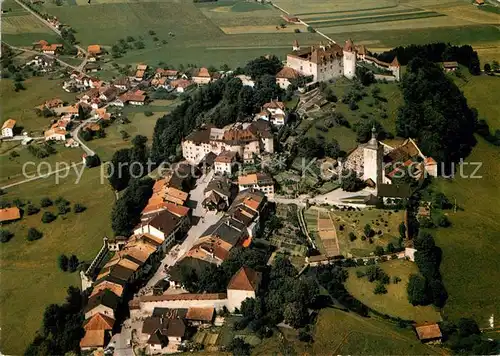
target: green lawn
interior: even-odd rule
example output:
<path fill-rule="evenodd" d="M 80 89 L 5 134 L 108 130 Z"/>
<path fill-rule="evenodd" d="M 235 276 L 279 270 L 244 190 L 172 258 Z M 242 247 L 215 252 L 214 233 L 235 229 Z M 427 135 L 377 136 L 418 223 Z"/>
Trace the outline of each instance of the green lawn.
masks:
<path fill-rule="evenodd" d="M 369 307 L 381 313 L 390 315 L 394 317 L 399 317 L 406 320 L 412 320 L 418 322 L 433 322 L 440 321 L 441 317 L 438 311 L 432 306 L 413 306 L 408 302 L 406 289 L 410 273 L 418 273 L 418 267 L 412 262 L 404 260 L 392 260 L 378 264 L 391 278 L 396 276 L 402 279 L 398 284 L 390 284 L 386 286 L 388 293 L 376 295 L 373 292 L 377 282 L 372 283 L 365 277 L 357 278 L 356 273 L 357 270 L 365 271 L 368 267 L 349 268 L 349 277 L 345 285 L 349 293 L 357 299 Z"/>
<path fill-rule="evenodd" d="M 363 91 L 367 94 L 357 103 L 359 107 L 357 110 L 350 110 L 347 104 L 341 102 L 342 97 L 353 88 L 353 82 L 345 78 L 340 78 L 331 87 L 338 100 L 333 111 L 342 113 L 352 127 L 350 129 L 343 126 L 337 126 L 329 129 L 326 133 L 316 128 L 318 124 L 324 126 L 324 121 L 322 118 L 314 119 L 314 123 L 307 132 L 308 136 L 316 137 L 318 134 L 323 136 L 327 139 L 334 139 L 338 141 L 341 149 L 347 152 L 357 146 L 356 137 L 353 127 L 358 122 L 375 119 L 383 126 L 385 130 L 394 134 L 398 107 L 403 103 L 402 94 L 397 83 L 391 83 L 385 84 L 381 83 L 373 84 L 368 87 L 363 87 Z M 379 97 L 385 98 L 383 100 L 375 99 L 372 94 L 372 90 L 376 87 L 380 89 Z M 303 120 L 301 127 L 312 124 L 310 120 Z M 320 116 L 328 117 L 329 111 L 328 109 Z M 385 111 L 387 118 L 381 117 Z"/>
<path fill-rule="evenodd" d="M 385 321 L 375 318 L 363 318 L 352 312 L 346 312 L 335 309 L 322 309 L 319 314 L 313 333 L 314 343 L 310 344 L 304 343 L 297 340 L 296 332 L 292 330 L 282 330 L 286 339 L 282 340 L 277 336 L 265 340 L 253 350 L 253 355 L 283 354 L 283 343 L 292 348 L 295 354 L 301 355 L 305 354 L 320 355 L 328 354 L 333 355 L 345 354 L 364 355 L 427 355 L 440 354 L 442 350 L 422 344 L 417 340 L 413 331 L 408 329 L 401 329 Z"/>
<path fill-rule="evenodd" d="M 16 127 L 21 127 L 25 130 L 33 132 L 36 135 L 40 135 L 49 127 L 51 122 L 55 118 L 46 118 L 42 116 L 38 116 L 33 108 L 42 104 L 47 100 L 57 98 L 70 102 L 75 100 L 75 93 L 69 93 L 63 90 L 61 80 L 51 80 L 47 77 L 33 77 L 24 81 L 24 85 L 26 90 L 15 92 L 13 88 L 13 80 L 9 79 L 2 79 L 0 82 L 0 91 L 2 94 L 0 100 L 0 108 L 3 119 L 11 118 L 16 120 Z"/>
<path fill-rule="evenodd" d="M 52 178 L 31 182 L 9 189 L 2 199 L 9 200 L 19 198 L 39 204 L 40 198 L 47 196 L 53 199 L 62 196 L 73 204 L 78 202 L 86 206 L 88 210 L 78 215 L 71 212 L 49 224 L 43 224 L 40 219 L 44 210 L 36 215 L 23 217 L 20 221 L 4 227 L 16 235 L 0 249 L 0 272 L 2 276 L 2 287 L 0 291 L 1 316 L 0 320 L 2 332 L 0 347 L 5 354 L 22 354 L 41 324 L 44 308 L 51 303 L 62 303 L 66 294 L 66 288 L 70 285 L 80 285 L 79 275 L 60 272 L 57 266 L 57 258 L 60 253 L 76 254 L 80 260 L 90 261 L 102 245 L 102 237 L 111 235 L 110 220 L 110 212 L 115 197 L 107 184 L 100 184 L 100 168 L 94 168 L 85 172 L 79 184 L 75 184 L 75 174 L 72 174 L 57 186 Z M 26 233 L 30 227 L 35 227 L 44 233 L 43 239 L 31 242 L 25 241 Z"/>

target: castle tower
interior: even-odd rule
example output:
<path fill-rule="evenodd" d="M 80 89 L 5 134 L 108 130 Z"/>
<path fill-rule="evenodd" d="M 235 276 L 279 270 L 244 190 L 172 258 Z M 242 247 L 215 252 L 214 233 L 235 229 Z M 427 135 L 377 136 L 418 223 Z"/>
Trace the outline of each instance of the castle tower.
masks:
<path fill-rule="evenodd" d="M 374 126 L 372 129 L 372 136 L 368 143 L 364 147 L 363 151 L 364 161 L 363 170 L 364 168 L 363 176 L 363 180 L 371 179 L 376 185 L 376 190 L 378 189 L 379 185 L 383 183 L 383 159 L 384 151 L 383 146 L 378 143 L 376 136 L 376 131 Z"/>
<path fill-rule="evenodd" d="M 354 79 L 356 72 L 356 50 L 352 40 L 348 39 L 345 43 L 343 50 L 343 66 L 344 76 L 350 79 Z"/>
<path fill-rule="evenodd" d="M 297 40 L 295 40 L 293 41 L 293 45 L 292 47 L 293 51 L 297 51 L 300 50 L 300 46 Z"/>
<path fill-rule="evenodd" d="M 400 81 L 400 70 L 401 66 L 396 56 L 394 59 L 391 63 L 390 62 L 389 69 L 393 74 L 396 78 L 397 81 Z"/>

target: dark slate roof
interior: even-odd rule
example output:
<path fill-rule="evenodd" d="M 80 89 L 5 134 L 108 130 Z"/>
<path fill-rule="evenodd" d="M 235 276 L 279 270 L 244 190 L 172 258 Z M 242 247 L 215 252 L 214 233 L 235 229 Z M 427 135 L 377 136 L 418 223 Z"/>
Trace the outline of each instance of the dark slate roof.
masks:
<path fill-rule="evenodd" d="M 109 290 L 106 289 L 98 293 L 88 299 L 87 305 L 85 308 L 85 313 L 91 310 L 100 305 L 104 305 L 114 310 L 115 310 L 117 306 L 119 301 L 119 297 Z"/>
<path fill-rule="evenodd" d="M 232 226 L 230 226 L 230 218 L 223 218 L 216 223 L 208 228 L 201 236 L 206 236 L 210 235 L 212 236 L 216 236 L 230 244 L 234 246 L 238 242 L 242 235 L 242 232 L 238 230 Z"/>
<path fill-rule="evenodd" d="M 160 212 L 144 223 L 144 226 L 148 224 L 156 228 L 162 232 L 166 235 L 169 235 L 176 227 L 180 220 L 179 217 L 171 213 L 167 210 L 165 210 Z"/>

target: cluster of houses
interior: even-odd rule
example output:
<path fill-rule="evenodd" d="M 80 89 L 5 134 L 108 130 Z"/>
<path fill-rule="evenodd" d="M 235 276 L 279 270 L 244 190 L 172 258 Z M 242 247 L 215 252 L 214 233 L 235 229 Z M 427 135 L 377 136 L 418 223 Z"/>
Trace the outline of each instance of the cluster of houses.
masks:
<path fill-rule="evenodd" d="M 191 177 L 181 178 L 177 175 L 172 174 L 155 182 L 152 196 L 149 200 L 141 215 L 141 222 L 133 229 L 133 235 L 129 237 L 119 236 L 105 240 L 105 249 L 114 253 L 113 257 L 101 268 L 92 284 L 93 288 L 85 310 L 85 317 L 84 328 L 86 332 L 80 343 L 81 350 L 87 350 L 105 347 L 109 342 L 116 319 L 116 312 L 123 300 L 124 295 L 131 284 L 143 278 L 164 255 L 167 250 L 175 243 L 176 238 L 183 236 L 190 224 L 190 209 L 185 206 L 189 194 L 181 190 L 191 186 Z M 192 169 L 186 165 L 177 169 Z"/>
<path fill-rule="evenodd" d="M 63 44 L 57 43 L 50 44 L 50 43 L 45 40 L 40 40 L 38 41 L 33 43 L 33 49 L 41 51 L 44 54 L 53 56 L 59 54 L 63 49 Z"/>

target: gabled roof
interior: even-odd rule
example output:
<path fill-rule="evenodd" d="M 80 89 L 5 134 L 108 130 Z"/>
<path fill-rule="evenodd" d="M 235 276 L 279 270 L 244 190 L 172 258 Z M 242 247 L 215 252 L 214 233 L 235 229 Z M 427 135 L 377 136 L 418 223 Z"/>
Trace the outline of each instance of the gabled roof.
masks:
<path fill-rule="evenodd" d="M 261 278 L 261 274 L 246 266 L 240 268 L 240 269 L 231 279 L 227 287 L 228 290 L 231 290 L 256 291 L 260 282 Z"/>
<path fill-rule="evenodd" d="M 287 67 L 285 66 L 277 73 L 276 78 L 297 79 L 300 75 L 301 74 L 294 69 L 290 67 Z"/>
<path fill-rule="evenodd" d="M 112 330 L 115 322 L 115 319 L 100 313 L 96 313 L 98 314 L 95 314 L 90 318 L 85 321 L 84 325 L 84 329 L 87 330 Z"/>
<path fill-rule="evenodd" d="M 100 292 L 89 298 L 85 311 L 86 312 L 90 311 L 99 305 L 103 305 L 115 310 L 119 302 L 119 298 L 111 291 L 106 289 Z"/>
<path fill-rule="evenodd" d="M 214 313 L 215 311 L 213 307 L 204 307 L 206 308 L 198 307 L 190 307 L 187 312 L 186 317 L 187 320 L 204 321 L 209 322 L 213 319 Z"/>
<path fill-rule="evenodd" d="M 89 45 L 87 49 L 88 52 L 92 54 L 99 54 L 101 53 L 101 49 L 100 45 Z"/>
<path fill-rule="evenodd" d="M 193 77 L 201 77 L 210 78 L 211 76 L 207 68 L 205 67 L 203 67 L 199 69 L 193 74 Z"/>
<path fill-rule="evenodd" d="M 425 340 L 441 338 L 442 334 L 438 324 L 434 323 L 435 324 L 429 324 L 417 325 L 415 326 L 415 330 L 420 341 L 421 340 Z"/>
<path fill-rule="evenodd" d="M 285 109 L 285 105 L 283 102 L 276 100 L 271 100 L 271 101 L 264 104 L 263 107 L 265 109 L 280 109 L 284 110 Z"/>
<path fill-rule="evenodd" d="M 400 67 L 400 64 L 397 58 L 397 57 L 396 55 L 390 65 L 391 66 L 396 67 Z"/>
<path fill-rule="evenodd" d="M 165 210 L 160 212 L 144 223 L 143 225 L 149 225 L 154 227 L 162 232 L 168 236 L 176 227 L 180 220 L 180 218 L 167 210 Z"/>
<path fill-rule="evenodd" d="M 86 330 L 85 333 L 84 337 L 81 339 L 80 343 L 80 347 L 83 348 L 96 348 L 105 346 L 106 342 L 106 331 L 104 330 Z"/>
<path fill-rule="evenodd" d="M 345 43 L 343 49 L 345 51 L 352 52 L 354 47 L 354 45 L 351 39 L 348 39 Z"/>
<path fill-rule="evenodd" d="M 102 291 L 107 289 L 111 291 L 118 296 L 121 297 L 123 293 L 124 288 L 123 284 L 118 283 L 113 281 L 113 279 L 108 276 L 109 277 L 95 284 L 92 292 L 91 296 L 95 295 Z"/>

